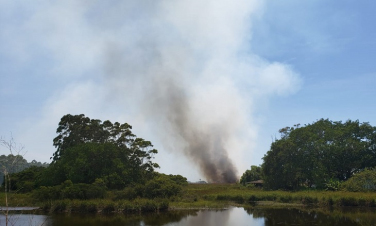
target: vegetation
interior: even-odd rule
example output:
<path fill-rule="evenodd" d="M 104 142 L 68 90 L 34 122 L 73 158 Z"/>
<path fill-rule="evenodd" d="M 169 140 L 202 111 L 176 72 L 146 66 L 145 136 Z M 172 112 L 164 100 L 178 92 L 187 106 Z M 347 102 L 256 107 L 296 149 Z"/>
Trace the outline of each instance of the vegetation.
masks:
<path fill-rule="evenodd" d="M 39 187 L 38 181 L 39 181 L 42 174 L 46 169 L 46 167 L 40 166 L 31 166 L 31 167 L 24 169 L 24 170 L 17 173 L 13 173 L 11 177 L 12 182 L 9 187 L 10 190 L 22 193 L 30 192 L 35 189 Z"/>
<path fill-rule="evenodd" d="M 376 190 L 376 170 L 374 169 L 366 169 L 356 174 L 350 178 L 350 179 L 343 183 L 342 187 L 346 190 L 348 191 L 359 192 L 375 192 Z"/>
<path fill-rule="evenodd" d="M 303 187 L 310 188 L 318 188 L 325 189 L 326 184 L 331 181 L 346 181 L 353 175 L 368 167 L 372 167 L 376 166 L 376 127 L 373 127 L 367 123 L 359 123 L 359 121 L 347 121 L 344 123 L 321 119 L 314 123 L 306 125 L 302 128 L 297 125 L 294 127 L 287 127 L 280 130 L 281 138 L 273 142 L 270 149 L 263 158 L 264 162 L 262 166 L 263 175 L 266 189 L 274 189 L 296 190 Z"/>
<path fill-rule="evenodd" d="M 243 174 L 240 179 L 240 183 L 244 185 L 246 185 L 248 182 L 255 181 L 262 179 L 262 170 L 260 166 L 258 166 L 252 165 L 250 170 L 246 170 Z"/>
<path fill-rule="evenodd" d="M 58 199 L 52 199 L 48 200 L 41 198 L 32 198 L 31 193 L 25 194 L 14 194 L 10 200 L 13 205 L 39 206 L 46 211 L 51 212 L 137 212 L 159 211 L 170 209 L 221 209 L 230 206 L 278 206 L 282 207 L 291 206 L 341 207 L 346 206 L 369 207 L 376 207 L 376 193 L 371 192 L 325 191 L 311 190 L 291 192 L 292 191 L 266 191 L 261 189 L 255 188 L 250 189 L 239 184 L 190 184 L 183 187 L 180 194 L 166 198 L 155 198 L 151 199 L 142 197 L 130 198 L 127 196 L 121 196 L 120 191 L 107 191 L 104 198 L 85 199 L 75 198 L 64 196 Z M 62 193 L 70 195 L 69 188 L 73 185 L 66 185 L 65 189 Z M 1 198 L 4 193 L 0 193 Z"/>
<path fill-rule="evenodd" d="M 289 191 L 267 191 L 257 188 L 248 188 L 238 184 L 191 184 L 186 187 L 183 195 L 175 198 L 173 202 L 170 202 L 170 208 L 194 208 L 201 207 L 212 208 L 225 207 L 231 205 L 239 206 L 256 205 L 271 205 L 275 206 L 306 205 L 324 207 L 331 206 L 335 207 L 346 206 L 376 207 L 376 193 L 366 192 L 359 192 L 337 191 L 337 192 L 318 190 L 313 190 L 297 191 L 293 192 Z"/>
<path fill-rule="evenodd" d="M 289 127 L 281 129 L 281 138 L 271 143 L 271 148 L 263 158 L 264 162 L 261 166 L 251 166 L 250 170 L 245 171 L 240 180 L 240 184 L 188 184 L 187 179 L 179 175 L 166 175 L 154 171 L 160 166 L 152 161 L 157 151 L 150 142 L 133 135 L 130 124 L 91 119 L 82 115 L 66 115 L 61 118 L 57 131 L 58 135 L 53 141 L 57 149 L 52 158 L 52 162 L 48 167 L 34 166 L 12 174 L 4 185 L 17 193 L 12 192 L 11 205 L 37 205 L 48 211 L 89 212 L 139 212 L 186 208 L 222 208 L 232 205 L 304 205 L 327 206 L 359 206 L 376 207 L 376 193 L 370 193 L 376 189 L 376 172 L 373 168 L 376 163 L 376 128 L 358 121 L 334 122 L 322 119 L 310 125 Z M 262 179 L 265 183 L 264 189 L 245 185 L 249 182 Z M 8 158 L 22 159 L 13 155 Z M 8 190 L 4 189 L 5 201 Z"/>
<path fill-rule="evenodd" d="M 14 192 L 21 193 L 29 193 L 34 203 L 42 202 L 42 206 L 58 210 L 66 210 L 65 206 L 68 202 L 72 210 L 81 209 L 76 204 L 85 206 L 103 211 L 113 211 L 117 205 L 125 205 L 125 210 L 141 208 L 142 211 L 167 209 L 168 205 L 168 199 L 175 196 L 181 195 L 184 186 L 188 184 L 187 179 L 179 175 L 166 175 L 155 172 L 155 168 L 159 167 L 157 163 L 152 162 L 153 157 L 158 151 L 152 148 L 151 142 L 135 136 L 131 131 L 131 127 L 128 123 L 121 124 L 117 122 L 113 123 L 109 121 L 102 122 L 96 119 L 91 119 L 82 115 L 66 115 L 61 118 L 57 131 L 58 135 L 53 141 L 57 149 L 53 156 L 52 162 L 47 168 L 34 166 L 13 174 L 11 182 L 5 184 Z M 88 200 L 99 200 L 103 202 L 110 203 L 113 207 L 96 203 L 88 204 Z M 122 204 L 117 203 L 122 200 Z"/>
<path fill-rule="evenodd" d="M 33 166 L 42 167 L 46 167 L 50 164 L 46 163 L 42 163 L 35 160 L 33 160 L 30 162 L 23 158 L 23 156 L 19 154 L 21 153 L 13 154 L 12 153 L 8 155 L 1 155 L 0 158 L 0 167 L 2 170 L 0 173 L 0 184 L 4 184 L 4 174 L 3 169 L 7 169 L 8 174 L 9 173 L 15 173 L 20 172 L 28 168 Z M 9 144 L 9 142 L 13 142 L 9 145 L 13 145 L 14 141 L 13 140 L 9 141 L 3 141 Z M 6 147 L 7 149 L 10 147 Z"/>
<path fill-rule="evenodd" d="M 62 117 L 57 130 L 58 135 L 53 141 L 54 145 L 57 149 L 53 156 L 53 160 L 50 167 L 42 177 L 41 185 L 50 186 L 58 185 L 67 180 L 71 180 L 74 183 L 92 183 L 97 179 L 103 179 L 109 189 L 122 189 L 134 183 L 144 183 L 148 180 L 152 179 L 154 169 L 159 167 L 158 164 L 152 162 L 153 155 L 157 154 L 157 150 L 152 148 L 151 142 L 135 136 L 131 131 L 131 127 L 128 123 L 121 124 L 117 122 L 113 123 L 107 120 L 103 122 L 97 119 L 91 119 L 82 115 L 68 115 Z"/>

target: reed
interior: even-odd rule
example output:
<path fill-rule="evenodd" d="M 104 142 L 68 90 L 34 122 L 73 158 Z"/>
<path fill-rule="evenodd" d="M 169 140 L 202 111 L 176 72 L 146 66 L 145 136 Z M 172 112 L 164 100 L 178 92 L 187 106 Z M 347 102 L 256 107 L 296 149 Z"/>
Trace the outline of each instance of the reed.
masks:
<path fill-rule="evenodd" d="M 43 202 L 40 206 L 41 206 L 43 210 L 51 213 L 56 212 L 69 212 L 92 213 L 108 213 L 117 212 L 132 213 L 151 212 L 155 212 L 167 210 L 169 206 L 168 200 L 163 200 L 135 199 L 131 201 L 129 200 L 122 200 L 114 201 L 110 199 L 81 200 L 66 200 L 59 200 Z"/>
<path fill-rule="evenodd" d="M 38 206 L 42 209 L 49 212 L 88 212 L 95 213 L 122 212 L 127 213 L 154 212 L 163 211 L 169 209 L 221 209 L 231 206 L 264 205 L 283 206 L 290 205 L 297 205 L 324 207 L 339 207 L 346 206 L 369 207 L 376 207 L 376 193 L 368 192 L 327 191 L 311 190 L 291 192 L 287 191 L 266 191 L 261 189 L 249 188 L 236 184 L 189 184 L 184 189 L 180 195 L 172 197 L 168 199 L 152 199 L 136 198 L 131 200 L 118 196 L 110 192 L 106 198 L 85 200 L 72 200 L 68 199 L 60 200 L 49 200 L 41 202 L 36 202 L 32 199 L 30 194 L 12 194 L 10 203 L 14 206 Z M 0 192 L 0 200 L 4 200 L 2 197 L 4 194 Z"/>
<path fill-rule="evenodd" d="M 201 203 L 205 202 L 215 206 L 215 203 L 220 203 L 228 205 L 242 205 L 262 203 L 285 204 L 309 205 L 314 206 L 349 206 L 372 207 L 376 207 L 376 193 L 366 192 L 327 191 L 313 190 L 291 192 L 287 191 L 265 191 L 261 189 L 250 189 L 237 184 L 191 184 L 187 186 L 182 198 L 178 201 L 171 203 L 172 206 L 188 206 L 188 203 Z M 191 201 L 193 196 L 196 201 Z M 195 204 L 196 207 L 199 204 Z"/>

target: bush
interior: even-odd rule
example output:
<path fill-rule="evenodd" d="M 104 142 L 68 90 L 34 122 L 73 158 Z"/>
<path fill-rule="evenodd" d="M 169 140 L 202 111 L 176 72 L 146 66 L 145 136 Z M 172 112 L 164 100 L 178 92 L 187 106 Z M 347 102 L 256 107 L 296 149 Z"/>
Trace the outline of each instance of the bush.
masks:
<path fill-rule="evenodd" d="M 60 190 L 58 186 L 50 187 L 41 186 L 40 188 L 33 191 L 32 196 L 35 199 L 40 201 L 53 200 L 60 199 Z"/>
<path fill-rule="evenodd" d="M 149 181 L 145 184 L 144 197 L 147 198 L 153 199 L 154 198 L 169 198 L 176 195 L 180 194 L 182 190 L 182 186 L 175 182 L 175 181 L 164 175 L 161 175 Z"/>
<path fill-rule="evenodd" d="M 325 190 L 330 191 L 338 191 L 341 187 L 341 182 L 337 179 L 331 179 L 326 183 L 325 184 Z"/>
<path fill-rule="evenodd" d="M 376 170 L 374 169 L 366 169 L 356 174 L 350 178 L 350 179 L 343 183 L 343 188 L 348 191 L 357 192 L 359 192 L 376 191 Z"/>
<path fill-rule="evenodd" d="M 140 184 L 137 184 L 131 187 L 128 187 L 120 191 L 118 191 L 114 192 L 114 198 L 112 199 L 117 200 L 122 199 L 133 200 L 140 197 L 144 197 L 143 196 L 145 190 L 145 186 Z"/>
<path fill-rule="evenodd" d="M 38 187 L 38 185 L 37 181 L 40 176 L 46 169 L 45 167 L 39 166 L 32 166 L 20 172 L 12 174 L 11 176 L 12 186 L 11 190 L 15 190 L 20 193 L 25 193 L 30 192 L 37 187 Z"/>
<path fill-rule="evenodd" d="M 87 184 L 73 184 L 69 179 L 62 184 L 57 186 L 48 187 L 42 186 L 40 188 L 33 191 L 33 198 L 40 201 L 52 200 L 65 199 L 87 199 L 104 198 L 106 192 L 106 188 L 99 183 Z"/>

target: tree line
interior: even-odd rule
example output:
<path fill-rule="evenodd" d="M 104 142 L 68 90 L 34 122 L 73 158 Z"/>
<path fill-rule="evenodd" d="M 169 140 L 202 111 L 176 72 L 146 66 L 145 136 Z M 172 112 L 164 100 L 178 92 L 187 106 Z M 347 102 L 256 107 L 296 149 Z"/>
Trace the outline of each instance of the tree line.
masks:
<path fill-rule="evenodd" d="M 158 152 L 153 146 L 151 142 L 138 137 L 131 132 L 132 126 L 126 123 L 121 124 L 117 122 L 113 123 L 108 120 L 104 121 L 89 118 L 84 115 L 73 115 L 67 114 L 61 118 L 56 131 L 58 135 L 52 140 L 56 150 L 51 157 L 52 161 L 48 166 L 33 161 L 35 166 L 12 175 L 11 189 L 27 192 L 36 190 L 37 197 L 51 197 L 56 198 L 79 197 L 83 199 L 95 196 L 102 197 L 107 190 L 121 191 L 118 197 L 145 197 L 150 198 L 150 193 L 158 197 L 169 197 L 178 194 L 187 182 L 185 177 L 178 175 L 166 175 L 155 172 L 159 165 L 153 161 L 154 157 Z M 249 182 L 262 179 L 266 189 L 298 190 L 302 188 L 337 189 L 339 184 L 346 181 L 356 190 L 362 189 L 354 185 L 355 181 L 360 181 L 355 176 L 367 181 L 363 188 L 376 188 L 376 177 L 369 177 L 376 171 L 371 169 L 376 166 L 376 128 L 367 123 L 349 120 L 345 122 L 321 119 L 313 123 L 303 126 L 297 125 L 280 129 L 280 138 L 272 142 L 270 149 L 265 155 L 261 166 L 253 166 L 242 175 L 239 182 L 245 185 Z M 7 167 L 6 162 L 14 162 L 14 158 L 19 159 L 22 166 L 17 171 L 27 168 L 23 158 L 19 156 L 0 156 L 0 163 Z"/>
<path fill-rule="evenodd" d="M 35 196 L 39 199 L 49 198 L 53 199 L 76 198 L 85 199 L 103 197 L 107 190 L 125 191 L 121 195 L 128 197 L 143 197 L 150 198 L 150 194 L 163 198 L 178 194 L 181 190 L 183 185 L 187 184 L 187 179 L 179 175 L 164 175 L 154 171 L 160 166 L 152 160 L 158 152 L 153 146 L 151 142 L 138 137 L 131 132 L 132 126 L 126 123 L 112 122 L 108 120 L 91 119 L 83 114 L 77 115 L 66 114 L 62 117 L 56 130 L 57 136 L 52 140 L 56 150 L 51 157 L 52 161 L 47 168 L 30 168 L 12 175 L 12 189 L 25 192 L 34 191 Z"/>
<path fill-rule="evenodd" d="M 296 190 L 302 188 L 315 188 L 324 189 L 336 184 L 346 181 L 365 170 L 376 166 L 376 128 L 367 123 L 363 123 L 349 120 L 345 122 L 339 121 L 332 121 L 328 119 L 321 119 L 313 123 L 303 126 L 297 125 L 280 129 L 281 138 L 272 142 L 270 149 L 264 156 L 262 165 L 258 167 L 261 172 L 260 176 L 264 181 L 264 187 L 268 189 L 273 189 Z M 241 181 L 247 181 L 246 177 L 251 171 L 256 172 L 257 167 L 242 175 Z"/>
<path fill-rule="evenodd" d="M 1 185 L 4 181 L 4 174 L 3 169 L 7 169 L 8 174 L 9 173 L 15 173 L 20 172 L 30 167 L 48 167 L 49 164 L 45 162 L 46 163 L 39 162 L 35 160 L 30 161 L 29 163 L 22 155 L 18 154 L 14 155 L 15 154 L 10 154 L 8 155 L 1 155 L 0 158 L 0 170 L 1 168 L 0 175 L 0 183 Z"/>

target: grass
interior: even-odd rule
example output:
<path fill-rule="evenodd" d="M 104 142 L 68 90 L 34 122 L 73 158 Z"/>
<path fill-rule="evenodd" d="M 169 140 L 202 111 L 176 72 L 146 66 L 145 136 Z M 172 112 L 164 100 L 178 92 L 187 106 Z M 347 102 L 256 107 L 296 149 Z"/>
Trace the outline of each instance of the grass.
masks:
<path fill-rule="evenodd" d="M 84 200 L 72 200 L 67 199 L 63 200 L 56 200 L 48 202 L 44 202 L 41 207 L 44 211 L 52 213 L 53 212 L 70 212 L 93 213 L 112 213 L 110 212 L 128 213 L 155 212 L 167 210 L 169 206 L 168 200 L 158 200 L 140 199 L 136 199 L 131 201 L 127 200 L 121 200 L 115 201 L 106 199 Z"/>
<path fill-rule="evenodd" d="M 31 198 L 29 194 L 10 193 L 8 193 L 8 205 L 13 207 L 26 206 L 35 206 L 37 203 Z M 5 194 L 4 192 L 0 192 L 0 206 L 6 206 L 5 201 Z"/>
<path fill-rule="evenodd" d="M 376 207 L 376 193 L 347 192 L 343 191 L 338 191 L 334 192 L 328 191 L 316 191 L 318 190 L 292 192 L 284 191 L 265 191 L 261 189 L 250 189 L 238 184 L 190 184 L 186 189 L 183 196 L 176 199 L 169 203 L 171 208 L 185 208 L 189 207 L 218 208 L 224 207 L 232 205 L 242 206 L 251 204 L 256 205 L 279 205 L 283 206 L 300 205 L 306 205 L 323 207 L 326 206 L 349 206 L 372 207 Z"/>
<path fill-rule="evenodd" d="M 150 212 L 156 212 L 171 209 L 223 209 L 232 206 L 247 206 L 251 205 L 281 207 L 292 206 L 339 207 L 346 206 L 369 207 L 376 207 L 376 193 L 371 193 L 336 191 L 337 192 L 311 190 L 294 192 L 282 191 L 265 191 L 261 189 L 253 188 L 247 188 L 238 184 L 190 184 L 184 188 L 182 195 L 168 199 L 154 199 L 154 200 L 138 198 L 134 200 L 118 199 L 113 199 L 114 195 L 110 191 L 106 199 L 82 200 L 58 200 L 43 202 L 37 202 L 31 198 L 29 194 L 10 194 L 8 197 L 10 206 L 38 206 L 46 211 L 53 212 L 121 212 L 127 213 Z M 0 205 L 4 206 L 4 193 L 0 193 Z"/>

